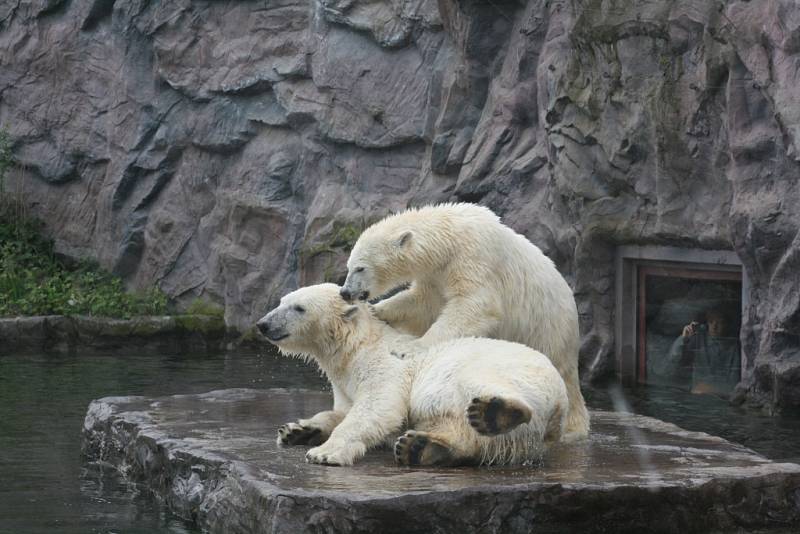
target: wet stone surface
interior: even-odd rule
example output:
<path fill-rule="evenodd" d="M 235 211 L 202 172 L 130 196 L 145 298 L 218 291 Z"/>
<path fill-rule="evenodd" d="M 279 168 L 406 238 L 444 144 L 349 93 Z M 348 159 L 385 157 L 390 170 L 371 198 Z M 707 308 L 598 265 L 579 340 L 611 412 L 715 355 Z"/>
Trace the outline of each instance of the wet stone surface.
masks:
<path fill-rule="evenodd" d="M 357 465 L 345 468 L 305 464 L 305 447 L 279 448 L 274 440 L 280 424 L 330 408 L 330 394 L 301 390 L 263 390 L 235 389 L 157 398 L 109 397 L 91 402 L 84 424 L 84 451 L 88 461 L 98 461 L 147 486 L 166 501 L 175 512 L 214 532 L 559 532 L 568 531 L 601 532 L 649 531 L 654 532 L 791 532 L 800 527 L 800 464 L 774 463 L 748 449 L 708 434 L 685 431 L 674 425 L 642 416 L 594 410 L 591 439 L 583 443 L 562 446 L 546 455 L 540 464 L 510 468 L 411 469 L 396 467 L 389 449 L 373 451 Z"/>

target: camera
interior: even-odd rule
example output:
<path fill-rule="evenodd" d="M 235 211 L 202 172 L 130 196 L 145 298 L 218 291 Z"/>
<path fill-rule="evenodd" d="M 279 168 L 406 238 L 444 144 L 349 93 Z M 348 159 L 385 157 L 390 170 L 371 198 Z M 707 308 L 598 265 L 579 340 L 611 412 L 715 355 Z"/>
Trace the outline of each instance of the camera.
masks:
<path fill-rule="evenodd" d="M 708 327 L 706 322 L 702 322 L 694 321 L 691 323 L 691 327 L 692 325 L 694 331 L 693 333 L 694 335 L 701 334 L 705 334 L 707 330 Z"/>

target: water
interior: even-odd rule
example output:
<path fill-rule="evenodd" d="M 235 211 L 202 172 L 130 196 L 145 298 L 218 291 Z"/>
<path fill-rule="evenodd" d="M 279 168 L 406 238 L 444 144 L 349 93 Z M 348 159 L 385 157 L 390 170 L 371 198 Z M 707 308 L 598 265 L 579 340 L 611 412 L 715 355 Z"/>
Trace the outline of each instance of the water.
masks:
<path fill-rule="evenodd" d="M 731 406 L 726 400 L 710 395 L 693 395 L 682 389 L 659 386 L 650 386 L 633 389 L 621 389 L 617 384 L 606 387 L 599 387 L 584 391 L 587 403 L 590 407 L 611 410 L 615 409 L 615 394 L 619 391 L 628 411 L 653 417 L 673 423 L 687 430 L 706 432 L 743 445 L 775 461 L 800 463 L 800 417 L 773 417 L 751 410 Z"/>
<path fill-rule="evenodd" d="M 241 352 L 215 355 L 100 354 L 71 356 L 0 356 L 0 534 L 73 533 L 102 533 L 183 534 L 200 532 L 168 512 L 165 506 L 148 494 L 111 473 L 85 463 L 81 456 L 81 428 L 88 404 L 94 398 L 112 395 L 140 395 L 153 396 L 199 392 L 232 387 L 323 387 L 323 382 L 311 366 L 270 353 Z"/>
<path fill-rule="evenodd" d="M 148 492 L 84 462 L 80 454 L 82 422 L 90 400 L 108 395 L 137 395 L 154 396 L 199 392 L 232 387 L 294 387 L 321 388 L 325 385 L 311 366 L 266 352 L 242 351 L 236 353 L 191 355 L 125 354 L 116 353 L 66 356 L 0 356 L 0 534 L 73 533 L 121 533 L 183 534 L 200 532 L 173 515 Z M 800 462 L 800 420 L 768 417 L 735 409 L 721 400 L 663 388 L 624 390 L 621 395 L 634 411 L 666 420 L 688 429 L 709 432 L 743 444 L 772 459 Z M 613 396 L 607 387 L 584 392 L 591 407 L 611 409 Z"/>

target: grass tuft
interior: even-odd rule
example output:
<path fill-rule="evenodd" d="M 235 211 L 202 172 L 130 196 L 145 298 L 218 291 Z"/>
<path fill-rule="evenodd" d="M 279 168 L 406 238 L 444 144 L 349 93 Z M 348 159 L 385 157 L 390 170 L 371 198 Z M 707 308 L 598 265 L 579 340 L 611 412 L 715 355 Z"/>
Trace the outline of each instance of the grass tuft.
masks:
<path fill-rule="evenodd" d="M 40 222 L 26 215 L 19 200 L 10 197 L 5 190 L 5 178 L 12 164 L 11 145 L 7 133 L 0 129 L 0 317 L 44 315 L 85 315 L 124 318 L 140 315 L 164 315 L 168 310 L 168 297 L 157 288 L 135 293 L 126 292 L 122 280 L 101 269 L 90 261 L 83 261 L 77 267 L 69 268 L 55 254 L 52 241 L 43 237 Z"/>

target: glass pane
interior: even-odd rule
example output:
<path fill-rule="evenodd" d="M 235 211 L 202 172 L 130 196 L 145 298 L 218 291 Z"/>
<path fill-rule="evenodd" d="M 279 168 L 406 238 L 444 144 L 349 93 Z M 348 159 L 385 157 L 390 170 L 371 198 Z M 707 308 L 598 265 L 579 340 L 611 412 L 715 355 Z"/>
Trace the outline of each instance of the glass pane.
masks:
<path fill-rule="evenodd" d="M 645 279 L 645 296 L 644 309 L 647 382 L 681 387 L 696 393 L 728 394 L 740 380 L 739 328 L 741 321 L 741 283 L 737 281 L 687 278 L 648 274 Z"/>

